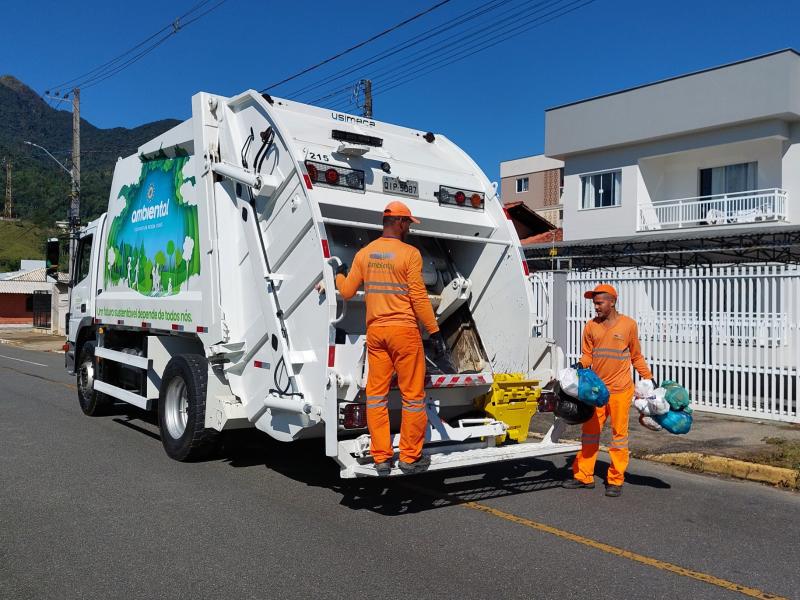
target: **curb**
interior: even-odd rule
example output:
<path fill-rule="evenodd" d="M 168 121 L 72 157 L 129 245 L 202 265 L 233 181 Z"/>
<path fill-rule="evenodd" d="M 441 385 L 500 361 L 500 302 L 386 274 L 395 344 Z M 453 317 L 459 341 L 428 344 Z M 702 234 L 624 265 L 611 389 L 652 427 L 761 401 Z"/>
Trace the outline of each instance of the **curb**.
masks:
<path fill-rule="evenodd" d="M 637 458 L 685 468 L 700 472 L 718 474 L 795 490 L 800 490 L 800 472 L 793 469 L 784 468 L 743 461 L 726 457 L 690 452 L 683 452 L 657 455 L 647 454 L 637 456 Z"/>
<path fill-rule="evenodd" d="M 800 491 L 800 471 L 795 470 L 739 460 L 721 456 L 690 452 L 658 454 L 642 454 L 631 452 L 632 458 L 665 464 L 704 473 L 722 475 L 744 480 Z M 529 432 L 530 437 L 542 439 L 544 435 L 533 432 Z M 608 453 L 608 447 L 600 444 L 600 450 Z M 581 443 L 576 440 L 560 440 L 575 443 Z"/>

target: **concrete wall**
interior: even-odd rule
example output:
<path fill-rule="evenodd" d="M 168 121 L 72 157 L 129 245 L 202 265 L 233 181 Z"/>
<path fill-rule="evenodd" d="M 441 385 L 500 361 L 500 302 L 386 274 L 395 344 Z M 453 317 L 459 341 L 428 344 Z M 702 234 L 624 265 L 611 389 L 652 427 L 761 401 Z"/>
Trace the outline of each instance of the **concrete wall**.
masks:
<path fill-rule="evenodd" d="M 546 112 L 545 155 L 564 160 L 570 155 L 695 132 L 774 118 L 786 120 L 800 119 L 800 56 L 791 50 L 602 97 L 551 109 Z"/>
<path fill-rule="evenodd" d="M 647 204 L 653 201 L 699 196 L 699 169 L 751 161 L 758 161 L 758 188 L 780 187 L 790 191 L 789 212 L 790 223 L 800 224 L 800 125 L 774 119 L 765 121 L 734 126 L 609 149 L 572 155 L 565 160 L 564 203 L 564 241 L 618 237 L 641 237 L 649 234 L 637 231 L 638 204 Z M 581 210 L 581 174 L 622 169 L 621 206 Z M 704 231 L 731 231 L 733 226 L 703 227 Z M 772 222 L 766 227 L 776 227 Z"/>
<path fill-rule="evenodd" d="M 513 177 L 501 178 L 501 200 L 505 203 L 522 201 L 529 207 L 533 209 L 541 208 L 545 206 L 545 176 L 544 172 L 521 174 Z M 528 176 L 529 182 L 528 192 L 516 193 L 516 179 Z"/>
<path fill-rule="evenodd" d="M 32 323 L 33 317 L 33 312 L 26 310 L 26 301 L 29 296 L 28 294 L 0 294 L 0 323 L 24 323 L 28 322 Z"/>

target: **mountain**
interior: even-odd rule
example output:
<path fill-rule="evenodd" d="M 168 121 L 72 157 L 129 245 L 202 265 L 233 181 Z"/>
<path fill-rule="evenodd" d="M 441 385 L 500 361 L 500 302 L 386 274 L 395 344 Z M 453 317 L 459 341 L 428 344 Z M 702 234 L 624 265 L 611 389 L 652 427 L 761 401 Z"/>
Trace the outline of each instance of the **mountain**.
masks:
<path fill-rule="evenodd" d="M 72 143 L 72 113 L 52 108 L 37 93 L 13 76 L 0 76 L 0 162 L 5 158 L 12 163 L 11 179 L 15 216 L 32 220 L 41 225 L 51 225 L 57 220 L 66 220 L 69 202 L 70 178 L 54 161 L 41 151 L 23 143 L 28 140 L 45 147 L 68 167 Z M 133 154 L 141 144 L 178 124 L 179 120 L 169 119 L 152 122 L 132 129 L 122 128 L 100 129 L 81 118 L 81 219 L 85 222 L 105 211 L 114 167 L 118 157 Z M 6 172 L 4 166 L 0 171 L 0 205 L 4 202 Z"/>

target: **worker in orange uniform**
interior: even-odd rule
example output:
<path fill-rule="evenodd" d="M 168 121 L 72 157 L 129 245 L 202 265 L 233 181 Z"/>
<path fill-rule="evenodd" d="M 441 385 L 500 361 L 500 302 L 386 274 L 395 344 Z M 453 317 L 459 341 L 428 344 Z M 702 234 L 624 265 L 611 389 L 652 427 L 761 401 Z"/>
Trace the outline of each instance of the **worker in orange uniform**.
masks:
<path fill-rule="evenodd" d="M 629 462 L 628 437 L 629 413 L 634 393 L 634 385 L 631 372 L 632 365 L 642 378 L 653 380 L 653 376 L 641 352 L 636 321 L 616 311 L 617 292 L 612 285 L 600 284 L 590 291 L 585 292 L 584 297 L 592 300 L 597 316 L 586 324 L 582 338 L 582 355 L 577 368 L 592 368 L 608 388 L 610 395 L 608 405 L 596 409 L 591 419 L 582 425 L 582 447 L 573 464 L 573 478 L 564 482 L 562 486 L 569 489 L 594 488 L 594 468 L 599 449 L 600 435 L 605 422 L 610 416 L 612 432 L 612 440 L 609 451 L 611 464 L 608 470 L 605 496 L 617 497 L 621 495 L 625 471 Z"/>
<path fill-rule="evenodd" d="M 422 276 L 422 258 L 418 249 L 404 242 L 412 223 L 420 223 L 403 202 L 395 201 L 388 204 L 383 213 L 383 235 L 356 253 L 349 275 L 337 274 L 335 285 L 344 299 L 351 299 L 363 282 L 365 290 L 367 331 L 368 373 L 366 392 L 367 423 L 371 438 L 371 454 L 379 474 L 386 475 L 390 472 L 393 455 L 387 399 L 392 378 L 395 371 L 402 399 L 399 469 L 408 474 L 421 472 L 429 468 L 430 458 L 422 455 L 427 419 L 425 404 L 425 355 L 418 325 L 420 320 L 429 333 L 437 358 L 446 356 L 447 350 L 431 305 Z"/>

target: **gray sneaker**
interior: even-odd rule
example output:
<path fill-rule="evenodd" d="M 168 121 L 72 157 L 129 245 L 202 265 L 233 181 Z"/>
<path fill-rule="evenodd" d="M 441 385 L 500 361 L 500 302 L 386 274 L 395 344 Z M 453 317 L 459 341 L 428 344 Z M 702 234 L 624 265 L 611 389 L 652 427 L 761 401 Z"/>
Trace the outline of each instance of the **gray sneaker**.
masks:
<path fill-rule="evenodd" d="M 410 463 L 400 460 L 398 461 L 398 465 L 401 471 L 405 474 L 414 474 L 421 473 L 427 470 L 430 465 L 431 461 L 429 456 L 423 455 L 417 460 Z"/>
<path fill-rule="evenodd" d="M 567 489 L 593 489 L 595 486 L 595 482 L 585 483 L 573 478 L 571 478 L 562 482 L 561 487 Z"/>
<path fill-rule="evenodd" d="M 377 472 L 379 476 L 386 476 L 390 474 L 392 468 L 391 459 L 383 462 L 377 463 L 374 464 L 374 467 Z"/>

